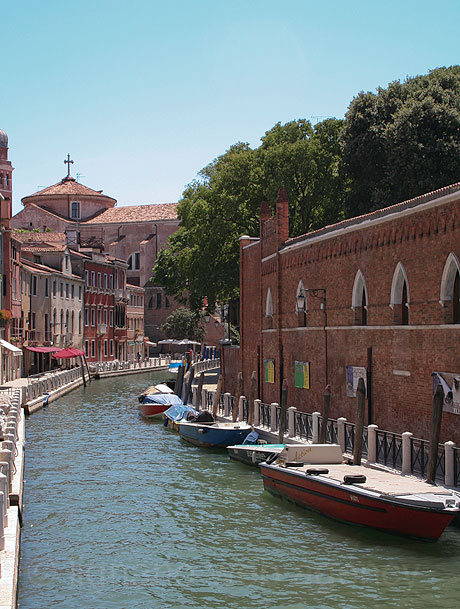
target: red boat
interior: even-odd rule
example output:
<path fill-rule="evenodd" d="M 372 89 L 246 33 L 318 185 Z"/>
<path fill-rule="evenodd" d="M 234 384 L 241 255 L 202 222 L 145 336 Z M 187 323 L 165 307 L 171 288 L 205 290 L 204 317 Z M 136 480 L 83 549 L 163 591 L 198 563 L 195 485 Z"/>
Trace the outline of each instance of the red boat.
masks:
<path fill-rule="evenodd" d="M 271 493 L 285 498 L 301 506 L 341 521 L 372 527 L 389 532 L 435 541 L 460 511 L 460 494 L 447 488 L 432 485 L 414 477 L 385 471 L 365 466 L 354 466 L 343 462 L 340 445 L 288 445 L 272 462 L 260 464 L 265 489 Z"/>
<path fill-rule="evenodd" d="M 150 387 L 141 394 L 138 399 L 140 403 L 139 406 L 139 413 L 145 418 L 153 418 L 161 415 L 174 404 L 183 404 L 182 400 L 168 387 L 163 384 Z"/>

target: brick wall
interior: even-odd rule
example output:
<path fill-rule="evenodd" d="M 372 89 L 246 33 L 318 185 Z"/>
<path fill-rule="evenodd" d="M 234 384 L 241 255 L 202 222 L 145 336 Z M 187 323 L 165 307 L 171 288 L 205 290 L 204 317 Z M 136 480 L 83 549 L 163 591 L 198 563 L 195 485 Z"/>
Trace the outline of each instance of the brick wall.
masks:
<path fill-rule="evenodd" d="M 460 373 L 460 324 L 445 323 L 452 321 L 452 304 L 448 294 L 442 294 L 443 275 L 449 255 L 460 257 L 460 185 L 450 188 L 349 221 L 283 243 L 281 238 L 278 252 L 271 253 L 276 239 L 272 229 L 286 224 L 271 218 L 261 221 L 261 241 L 241 240 L 241 363 L 247 392 L 252 370 L 257 369 L 263 380 L 263 359 L 275 359 L 275 384 L 261 382 L 260 398 L 265 402 L 279 401 L 281 370 L 289 383 L 289 403 L 305 411 L 320 410 L 326 381 L 331 384 L 332 417 L 343 416 L 354 420 L 354 399 L 346 396 L 346 366 L 368 366 L 368 350 L 372 348 L 373 386 L 373 421 L 381 428 L 399 432 L 412 431 L 416 436 L 428 438 L 431 414 L 432 376 L 433 371 Z M 407 279 L 408 325 L 400 325 L 404 303 L 392 302 L 392 287 L 398 263 L 402 265 Z M 354 325 L 359 311 L 352 308 L 355 282 L 359 270 L 364 280 L 367 308 L 367 326 Z M 443 418 L 442 439 L 460 443 L 460 416 L 445 412 Z M 310 363 L 310 389 L 294 388 L 294 364 L 296 360 Z M 307 291 L 306 326 L 296 308 L 296 295 L 300 280 Z M 273 298 L 273 319 L 266 318 L 266 299 L 269 288 Z M 317 289 L 326 290 L 325 309 L 322 290 L 315 296 L 307 290 Z"/>

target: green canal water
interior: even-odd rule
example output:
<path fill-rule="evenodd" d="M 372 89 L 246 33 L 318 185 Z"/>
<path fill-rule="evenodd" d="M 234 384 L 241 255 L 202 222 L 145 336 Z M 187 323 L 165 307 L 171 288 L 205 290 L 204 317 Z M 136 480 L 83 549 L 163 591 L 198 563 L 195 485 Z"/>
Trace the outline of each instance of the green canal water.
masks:
<path fill-rule="evenodd" d="M 19 593 L 19 609 L 61 608 L 66 609 L 237 609 L 292 609 L 433 608 L 456 608 L 460 606 L 460 529 L 449 528 L 435 545 L 336 523 L 282 501 L 265 493 L 257 470 L 229 460 L 226 453 L 191 447 L 159 423 L 142 421 L 137 412 L 137 395 L 147 386 L 162 379 L 162 375 L 143 374 L 97 381 L 58 400 L 28 419 L 25 480 L 25 501 Z"/>

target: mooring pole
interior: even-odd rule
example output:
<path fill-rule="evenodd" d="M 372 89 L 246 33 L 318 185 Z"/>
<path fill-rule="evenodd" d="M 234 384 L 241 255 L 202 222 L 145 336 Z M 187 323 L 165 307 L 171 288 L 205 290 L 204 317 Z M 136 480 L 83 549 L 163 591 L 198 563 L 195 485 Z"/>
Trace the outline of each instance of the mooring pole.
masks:
<path fill-rule="evenodd" d="M 240 397 L 243 392 L 243 375 L 240 370 L 237 377 L 237 391 L 234 399 L 232 413 L 232 421 L 236 423 L 238 416 L 238 410 Z"/>
<path fill-rule="evenodd" d="M 441 428 L 443 403 L 444 401 L 444 392 L 440 383 L 439 383 L 434 394 L 432 404 L 432 415 L 430 435 L 429 452 L 427 471 L 427 477 L 426 481 L 432 484 L 435 483 L 436 472 L 438 457 L 438 447 Z"/>
<path fill-rule="evenodd" d="M 257 375 L 256 371 L 253 371 L 251 377 L 250 392 L 249 396 L 248 413 L 248 424 L 253 426 L 254 418 L 254 401 L 256 398 Z"/>

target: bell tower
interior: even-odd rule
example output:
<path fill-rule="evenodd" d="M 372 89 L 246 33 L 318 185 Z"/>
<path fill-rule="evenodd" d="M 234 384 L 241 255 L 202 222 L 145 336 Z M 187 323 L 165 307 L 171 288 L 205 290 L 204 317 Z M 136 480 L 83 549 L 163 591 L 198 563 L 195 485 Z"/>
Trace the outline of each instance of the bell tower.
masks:
<path fill-rule="evenodd" d="M 0 193 L 4 199 L 0 198 L 1 204 L 1 221 L 3 226 L 8 227 L 12 214 L 12 176 L 13 168 L 11 163 L 8 159 L 8 138 L 6 133 L 2 130 L 0 130 Z"/>

